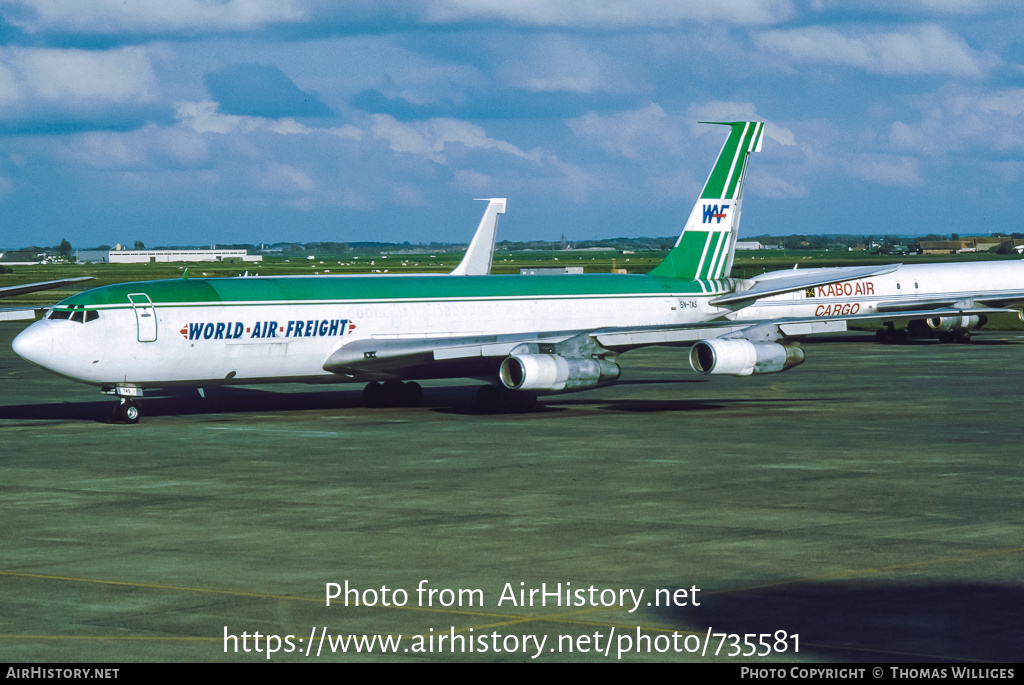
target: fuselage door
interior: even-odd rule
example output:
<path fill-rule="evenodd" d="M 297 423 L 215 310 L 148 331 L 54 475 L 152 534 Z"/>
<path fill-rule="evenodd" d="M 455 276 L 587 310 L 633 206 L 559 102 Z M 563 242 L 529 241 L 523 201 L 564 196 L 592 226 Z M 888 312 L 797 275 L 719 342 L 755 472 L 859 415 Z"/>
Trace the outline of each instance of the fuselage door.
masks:
<path fill-rule="evenodd" d="M 133 306 L 137 320 L 138 341 L 143 342 L 153 342 L 157 340 L 157 322 L 154 305 L 148 295 L 144 293 L 128 294 L 128 297 Z"/>

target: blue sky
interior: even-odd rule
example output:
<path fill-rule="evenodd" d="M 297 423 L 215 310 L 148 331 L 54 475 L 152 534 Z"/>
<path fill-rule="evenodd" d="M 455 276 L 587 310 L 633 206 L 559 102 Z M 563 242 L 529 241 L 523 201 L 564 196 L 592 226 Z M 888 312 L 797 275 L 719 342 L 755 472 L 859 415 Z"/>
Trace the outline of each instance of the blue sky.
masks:
<path fill-rule="evenodd" d="M 142 240 L 148 245 L 294 241 L 468 241 L 484 207 L 475 197 L 509 197 L 498 238 L 515 240 L 677 235 L 723 140 L 723 130 L 697 124 L 698 119 L 768 121 L 764 149 L 750 163 L 741 236 L 800 233 L 906 234 L 1024 232 L 1024 12 L 1018 0 L 628 0 L 356 0 L 335 2 L 296 0 L 2 0 L 0 15 L 0 246 L 53 245 L 65 237 L 78 247 Z"/>

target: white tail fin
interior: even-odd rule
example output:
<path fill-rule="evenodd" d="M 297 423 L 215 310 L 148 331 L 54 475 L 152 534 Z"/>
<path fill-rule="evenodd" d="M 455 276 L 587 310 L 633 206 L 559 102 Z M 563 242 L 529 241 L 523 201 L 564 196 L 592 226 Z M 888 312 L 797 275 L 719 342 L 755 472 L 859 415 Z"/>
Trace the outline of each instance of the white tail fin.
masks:
<path fill-rule="evenodd" d="M 452 271 L 450 275 L 488 275 L 491 269 L 496 238 L 498 215 L 505 212 L 507 199 L 503 198 L 484 198 L 489 203 L 474 236 L 460 264 Z"/>

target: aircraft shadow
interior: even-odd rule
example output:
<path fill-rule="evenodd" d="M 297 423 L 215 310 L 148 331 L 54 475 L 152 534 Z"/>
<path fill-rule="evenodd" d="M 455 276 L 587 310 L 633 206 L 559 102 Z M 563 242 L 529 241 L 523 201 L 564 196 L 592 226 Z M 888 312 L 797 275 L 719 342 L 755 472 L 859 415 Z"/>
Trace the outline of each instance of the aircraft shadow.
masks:
<path fill-rule="evenodd" d="M 423 405 L 413 408 L 375 409 L 371 411 L 426 410 L 455 415 L 527 415 L 544 416 L 573 410 L 582 411 L 590 410 L 644 413 L 710 411 L 745 405 L 790 404 L 797 402 L 821 402 L 821 398 L 776 400 L 764 399 L 752 400 L 748 398 L 704 400 L 688 399 L 638 399 L 608 400 L 554 395 L 542 397 L 536 405 L 528 409 L 485 410 L 476 401 L 477 385 L 433 387 L 426 390 Z M 272 413 L 288 411 L 343 411 L 365 409 L 360 389 L 328 390 L 301 392 L 279 392 L 257 388 L 223 387 L 208 389 L 205 398 L 192 391 L 178 395 L 145 397 L 141 402 L 143 418 L 216 414 Z M 0 406 L 0 420 L 110 422 L 111 409 L 117 401 L 111 398 L 81 402 L 69 402 Z M 620 385 L 672 383 L 677 381 L 632 381 Z"/>
<path fill-rule="evenodd" d="M 704 635 L 710 625 L 713 632 L 735 633 L 742 638 L 745 633 L 773 633 L 782 629 L 790 635 L 799 634 L 799 654 L 851 662 L 973 662 L 1020 662 L 1024 640 L 1024 626 L 1019 619 L 1024 609 L 1024 588 L 1016 585 L 1004 585 L 981 582 L 817 581 L 704 595 L 699 607 L 658 608 L 659 615 L 682 628 Z M 730 640 L 721 649 L 735 651 Z M 709 651 L 719 643 L 714 639 Z"/>
<path fill-rule="evenodd" d="M 224 413 L 278 412 L 292 410 L 315 410 L 359 408 L 363 406 L 360 391 L 283 393 L 245 388 L 220 388 L 208 391 L 205 399 L 193 391 L 186 395 L 145 397 L 141 402 L 143 417 L 196 415 Z M 94 401 L 8 406 L 0 406 L 0 420 L 60 420 L 108 422 L 116 400 L 111 398 Z"/>

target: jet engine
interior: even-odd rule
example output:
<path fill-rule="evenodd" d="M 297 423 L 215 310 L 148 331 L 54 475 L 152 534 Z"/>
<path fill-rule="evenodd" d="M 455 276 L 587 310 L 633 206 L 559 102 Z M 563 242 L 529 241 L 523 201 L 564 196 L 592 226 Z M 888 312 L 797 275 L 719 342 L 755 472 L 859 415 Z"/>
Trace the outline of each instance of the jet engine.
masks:
<path fill-rule="evenodd" d="M 689 358 L 692 369 L 702 374 L 720 374 L 740 376 L 780 372 L 802 363 L 805 357 L 802 348 L 771 342 L 753 342 L 743 339 L 729 339 L 713 338 L 698 342 L 691 349 Z"/>
<path fill-rule="evenodd" d="M 523 354 L 510 356 L 504 359 L 500 367 L 499 377 L 505 387 L 513 390 L 549 393 L 567 392 L 591 388 L 617 379 L 620 374 L 619 364 L 602 359 L 586 358 L 572 358 L 554 354 Z"/>
<path fill-rule="evenodd" d="M 972 316 L 938 317 L 933 317 L 926 320 L 928 328 L 937 332 L 950 332 L 960 330 L 966 330 L 972 328 L 977 328 L 983 325 L 987 322 L 987 318 L 983 315 L 974 315 Z"/>

